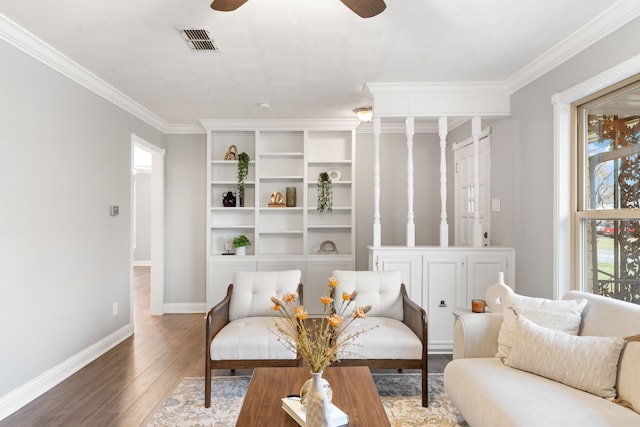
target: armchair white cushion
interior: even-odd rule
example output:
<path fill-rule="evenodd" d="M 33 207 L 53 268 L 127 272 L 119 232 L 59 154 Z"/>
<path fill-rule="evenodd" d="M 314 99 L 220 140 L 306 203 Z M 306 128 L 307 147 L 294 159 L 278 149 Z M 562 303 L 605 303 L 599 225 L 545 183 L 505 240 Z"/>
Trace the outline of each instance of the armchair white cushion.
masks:
<path fill-rule="evenodd" d="M 373 306 L 365 319 L 355 319 L 347 328 L 347 334 L 365 330 L 366 332 L 358 336 L 352 345 L 346 347 L 340 354 L 340 364 L 345 366 L 364 365 L 374 369 L 422 369 L 422 406 L 428 406 L 427 382 L 427 327 L 425 310 L 409 299 L 399 271 L 349 271 L 335 270 L 332 275 L 339 281 L 335 291 L 334 307 L 339 310 L 343 292 L 350 293 L 357 291 L 355 305 L 359 307 L 369 305 Z"/>
<path fill-rule="evenodd" d="M 337 270 L 333 272 L 333 276 L 338 280 L 338 284 L 335 289 L 335 296 L 337 301 L 341 301 L 343 292 L 350 293 L 357 289 L 357 295 L 356 302 L 357 306 L 371 305 L 372 309 L 368 314 L 369 317 L 383 317 L 390 318 L 402 321 L 403 317 L 402 297 L 400 291 L 402 283 L 401 275 L 399 271 L 383 271 L 379 272 L 369 271 L 345 271 Z"/>
<path fill-rule="evenodd" d="M 259 367 L 299 366 L 299 362 L 296 354 L 284 346 L 275 333 L 276 323 L 284 321 L 276 311 L 272 310 L 271 296 L 282 297 L 285 293 L 298 292 L 302 304 L 302 294 L 301 273 L 298 269 L 288 271 L 272 271 L 238 272 L 234 273 L 233 284 L 229 285 L 226 297 L 209 311 L 206 318 L 205 391 L 205 407 L 210 407 L 211 389 L 211 369 L 248 369 Z"/>
<path fill-rule="evenodd" d="M 230 302 L 229 311 L 229 317 L 232 321 L 237 319 L 251 317 L 280 317 L 279 313 L 271 309 L 272 305 L 271 298 L 273 296 L 280 298 L 286 293 L 295 292 L 299 283 L 301 278 L 301 274 L 300 270 L 290 270 L 286 271 L 242 271 L 234 272 L 233 279 L 233 291 Z"/>

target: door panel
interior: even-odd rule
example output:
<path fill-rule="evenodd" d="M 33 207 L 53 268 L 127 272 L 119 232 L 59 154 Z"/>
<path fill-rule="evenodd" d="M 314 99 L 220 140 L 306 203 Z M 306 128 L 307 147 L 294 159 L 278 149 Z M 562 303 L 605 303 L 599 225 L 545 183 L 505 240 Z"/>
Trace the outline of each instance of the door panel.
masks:
<path fill-rule="evenodd" d="M 473 142 L 454 151 L 455 169 L 455 187 L 454 191 L 455 203 L 455 246 L 473 246 L 473 231 L 474 215 L 477 203 L 480 213 L 480 221 L 483 233 L 483 246 L 489 246 L 491 233 L 490 225 L 490 135 L 479 141 L 479 180 L 480 196 L 477 202 L 475 197 L 474 174 L 474 151 Z"/>

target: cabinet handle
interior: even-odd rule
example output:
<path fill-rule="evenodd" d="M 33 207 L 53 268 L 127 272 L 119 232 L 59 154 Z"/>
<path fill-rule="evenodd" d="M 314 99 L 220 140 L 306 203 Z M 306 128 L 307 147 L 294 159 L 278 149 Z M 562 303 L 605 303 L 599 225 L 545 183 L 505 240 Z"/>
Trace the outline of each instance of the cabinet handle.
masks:
<path fill-rule="evenodd" d="M 445 301 L 446 300 L 441 300 L 439 306 L 440 307 L 447 307 L 447 305 Z"/>

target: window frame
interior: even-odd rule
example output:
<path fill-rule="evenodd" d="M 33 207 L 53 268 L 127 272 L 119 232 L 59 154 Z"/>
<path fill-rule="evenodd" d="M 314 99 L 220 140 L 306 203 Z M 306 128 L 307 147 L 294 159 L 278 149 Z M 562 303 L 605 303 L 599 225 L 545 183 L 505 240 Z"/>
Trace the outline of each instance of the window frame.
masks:
<path fill-rule="evenodd" d="M 572 211 L 574 207 L 572 189 L 572 177 L 574 172 L 575 162 L 572 156 L 572 149 L 575 136 L 575 112 L 572 112 L 571 104 L 615 83 L 626 79 L 640 73 L 640 53 L 566 89 L 551 96 L 551 102 L 553 109 L 553 207 L 553 248 L 552 262 L 553 294 L 554 299 L 560 299 L 570 290 L 575 288 L 573 280 L 572 251 Z"/>
<path fill-rule="evenodd" d="M 628 208 L 606 209 L 592 209 L 587 206 L 588 199 L 586 195 L 587 177 L 585 171 L 587 167 L 586 150 L 587 133 L 586 112 L 592 106 L 601 104 L 628 92 L 640 89 L 640 74 L 636 74 L 614 84 L 606 87 L 576 101 L 571 104 L 572 153 L 571 182 L 571 197 L 573 208 L 571 212 L 571 263 L 570 289 L 591 293 L 590 287 L 585 276 L 586 269 L 587 247 L 590 243 L 584 228 L 587 221 L 594 220 L 640 220 L 640 210 Z"/>

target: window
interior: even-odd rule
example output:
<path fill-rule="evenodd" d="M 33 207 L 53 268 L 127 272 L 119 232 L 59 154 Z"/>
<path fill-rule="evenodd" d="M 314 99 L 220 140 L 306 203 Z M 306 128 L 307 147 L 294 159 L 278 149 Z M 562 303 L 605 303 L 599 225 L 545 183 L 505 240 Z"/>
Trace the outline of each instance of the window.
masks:
<path fill-rule="evenodd" d="M 577 106 L 577 153 L 576 207 L 573 224 L 573 231 L 578 245 L 574 248 L 578 282 L 581 290 L 640 304 L 640 80 L 636 80 L 609 90 Z"/>

